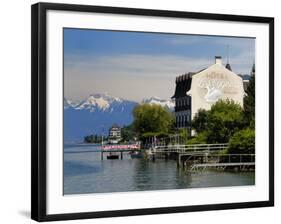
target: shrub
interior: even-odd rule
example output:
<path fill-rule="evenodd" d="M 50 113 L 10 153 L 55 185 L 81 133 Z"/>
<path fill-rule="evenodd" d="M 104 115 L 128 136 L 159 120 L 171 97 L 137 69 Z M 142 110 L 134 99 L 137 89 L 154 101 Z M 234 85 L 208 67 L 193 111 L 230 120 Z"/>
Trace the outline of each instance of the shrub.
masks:
<path fill-rule="evenodd" d="M 192 122 L 192 126 L 198 134 L 203 132 L 207 135 L 206 138 L 207 143 L 224 143 L 229 142 L 230 137 L 236 132 L 241 129 L 245 128 L 245 122 L 243 119 L 243 111 L 240 105 L 236 103 L 232 100 L 220 100 L 213 105 L 210 110 L 206 111 L 207 110 L 199 110 L 195 116 Z"/>
<path fill-rule="evenodd" d="M 252 129 L 247 128 L 247 129 L 242 130 L 235 133 L 230 139 L 228 151 L 228 153 L 233 154 L 254 154 L 255 152 L 255 131 Z"/>
<path fill-rule="evenodd" d="M 207 143 L 207 134 L 206 132 L 202 132 L 200 133 L 195 137 L 192 138 L 187 141 L 187 144 L 203 144 Z"/>

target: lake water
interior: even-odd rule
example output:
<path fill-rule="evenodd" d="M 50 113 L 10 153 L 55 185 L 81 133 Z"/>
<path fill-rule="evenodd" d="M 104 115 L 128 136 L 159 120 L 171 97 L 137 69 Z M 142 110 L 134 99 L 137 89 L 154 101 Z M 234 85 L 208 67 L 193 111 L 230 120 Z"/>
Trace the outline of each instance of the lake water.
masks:
<path fill-rule="evenodd" d="M 102 193 L 111 192 L 141 191 L 148 190 L 181 189 L 188 188 L 209 187 L 230 186 L 255 185 L 255 172 L 236 172 L 206 171 L 198 173 L 186 174 L 177 168 L 176 161 L 159 159 L 154 162 L 143 159 L 132 159 L 129 154 L 123 154 L 123 160 L 106 160 L 106 153 L 102 161 L 99 152 L 90 152 L 99 149 L 95 146 L 89 145 L 66 145 L 64 149 L 64 194 Z"/>

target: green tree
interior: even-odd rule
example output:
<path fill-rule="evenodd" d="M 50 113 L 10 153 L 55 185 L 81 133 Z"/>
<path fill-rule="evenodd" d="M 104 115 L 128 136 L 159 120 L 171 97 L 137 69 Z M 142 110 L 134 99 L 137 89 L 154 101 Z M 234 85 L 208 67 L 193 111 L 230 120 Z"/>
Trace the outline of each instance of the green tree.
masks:
<path fill-rule="evenodd" d="M 125 126 L 122 128 L 121 127 L 121 131 L 122 141 L 124 142 L 133 141 L 137 136 L 137 135 L 132 124 L 131 125 Z"/>
<path fill-rule="evenodd" d="M 85 136 L 84 138 L 84 142 L 87 143 L 93 143 L 94 141 L 94 136 L 92 135 L 88 135 L 90 136 Z"/>
<path fill-rule="evenodd" d="M 203 132 L 207 143 L 224 143 L 228 142 L 230 138 L 235 132 L 244 128 L 245 127 L 245 123 L 243 119 L 243 111 L 240 105 L 236 103 L 232 100 L 220 100 L 213 105 L 209 111 L 204 110 L 200 110 L 194 117 L 192 125 L 195 130 L 199 134 Z"/>
<path fill-rule="evenodd" d="M 187 129 L 186 128 L 182 128 L 181 130 L 180 128 L 178 135 L 179 133 L 180 140 L 180 144 L 185 144 L 189 138 L 189 134 Z"/>
<path fill-rule="evenodd" d="M 230 138 L 235 132 L 244 128 L 245 124 L 244 120 L 243 119 L 243 111 L 240 105 L 236 103 L 232 100 L 221 100 L 216 103 L 212 106 L 210 111 L 209 113 L 208 128 L 208 132 L 209 134 L 207 140 L 210 143 L 223 143 L 228 142 Z"/>
<path fill-rule="evenodd" d="M 228 151 L 228 153 L 233 154 L 247 154 L 249 153 L 254 154 L 255 152 L 255 131 L 249 128 L 246 128 L 235 133 L 230 139 Z"/>
<path fill-rule="evenodd" d="M 85 136 L 84 138 L 84 142 L 87 143 L 101 143 L 102 141 L 102 136 L 100 135 L 95 134 L 94 136 L 93 134 L 91 135 Z M 103 137 L 104 142 L 106 140 L 108 139 L 105 137 Z"/>
<path fill-rule="evenodd" d="M 207 111 L 204 109 L 199 109 L 197 113 L 196 113 L 192 122 L 192 128 L 198 133 L 199 133 L 206 130 L 207 129 L 208 119 L 208 111 Z"/>
<path fill-rule="evenodd" d="M 165 135 L 170 132 L 170 131 L 173 127 L 174 121 L 174 119 L 171 113 L 159 105 L 142 104 L 135 107 L 133 111 L 134 120 L 133 124 L 134 128 L 141 138 L 150 133 L 149 135 L 157 134 L 158 135 Z"/>

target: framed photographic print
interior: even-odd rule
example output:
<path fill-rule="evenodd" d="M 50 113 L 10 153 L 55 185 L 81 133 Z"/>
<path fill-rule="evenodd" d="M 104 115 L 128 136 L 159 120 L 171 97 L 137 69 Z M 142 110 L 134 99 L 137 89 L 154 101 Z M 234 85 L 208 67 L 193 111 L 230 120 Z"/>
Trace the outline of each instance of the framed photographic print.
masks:
<path fill-rule="evenodd" d="M 43 221 L 153 214 L 274 206 L 274 18 L 143 9 L 44 3 L 32 5 L 32 215 L 32 220 Z"/>

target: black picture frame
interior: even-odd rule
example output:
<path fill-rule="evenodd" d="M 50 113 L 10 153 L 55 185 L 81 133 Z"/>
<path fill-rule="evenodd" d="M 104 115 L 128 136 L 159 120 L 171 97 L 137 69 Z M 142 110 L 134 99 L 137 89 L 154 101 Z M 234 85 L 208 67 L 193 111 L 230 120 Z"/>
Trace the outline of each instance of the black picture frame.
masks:
<path fill-rule="evenodd" d="M 45 221 L 64 220 L 94 218 L 141 215 L 169 213 L 215 210 L 262 207 L 274 206 L 274 18 L 266 17 L 262 17 L 201 13 L 177 11 L 171 11 L 144 9 L 111 7 L 81 5 L 65 4 L 43 3 L 32 4 L 32 15 L 31 19 L 32 31 L 31 66 L 32 84 L 32 112 L 31 116 L 32 124 L 32 137 L 31 174 L 32 178 L 31 183 L 31 218 L 37 221 Z M 61 214 L 54 214 L 50 215 L 46 213 L 46 150 L 47 139 L 46 134 L 47 122 L 46 85 L 46 14 L 48 10 L 57 10 L 81 12 L 95 12 L 116 14 L 135 15 L 159 17 L 200 19 L 222 21 L 247 22 L 261 23 L 269 25 L 269 100 L 269 175 L 269 201 L 264 201 L 204 205 L 188 206 L 166 207 L 107 211 Z"/>

